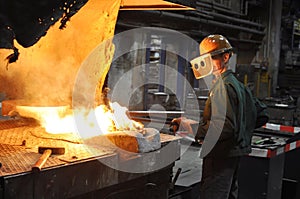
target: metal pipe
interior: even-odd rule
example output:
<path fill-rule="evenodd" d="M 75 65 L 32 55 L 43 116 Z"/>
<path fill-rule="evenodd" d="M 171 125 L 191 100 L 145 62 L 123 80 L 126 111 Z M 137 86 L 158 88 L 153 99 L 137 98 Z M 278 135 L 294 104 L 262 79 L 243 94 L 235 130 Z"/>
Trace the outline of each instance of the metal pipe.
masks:
<path fill-rule="evenodd" d="M 259 97 L 260 89 L 260 74 L 261 70 L 260 72 L 259 70 L 257 79 L 256 92 L 256 96 Z"/>
<path fill-rule="evenodd" d="M 240 0 L 239 3 L 240 1 L 240 9 L 241 13 L 243 13 L 244 5 L 244 0 Z"/>
<path fill-rule="evenodd" d="M 196 11 L 198 12 L 193 12 L 193 14 L 197 14 L 195 15 L 203 17 L 210 19 L 214 19 L 214 17 L 206 14 L 200 13 L 202 12 Z"/>
<path fill-rule="evenodd" d="M 196 5 L 199 4 L 204 4 L 208 7 L 214 7 L 222 9 L 227 9 L 227 10 L 231 8 L 227 6 L 225 6 L 225 5 L 221 3 L 217 3 L 216 1 L 210 1 L 212 2 L 208 1 L 204 1 L 202 0 L 200 1 L 196 1 Z"/>
<path fill-rule="evenodd" d="M 218 11 L 224 12 L 225 13 L 232 14 L 240 16 L 244 16 L 244 14 L 242 13 L 237 12 L 233 11 L 228 8 L 226 9 L 214 6 L 215 5 L 209 5 L 209 4 L 197 1 L 196 4 L 196 8 L 197 10 L 197 6 L 209 8 L 214 9 Z"/>
<path fill-rule="evenodd" d="M 244 11 L 244 15 L 247 16 L 248 14 L 248 7 L 249 3 L 250 2 L 246 1 Z"/>
<path fill-rule="evenodd" d="M 232 17 L 217 13 L 213 12 L 203 11 L 200 11 L 205 13 L 205 14 L 221 18 L 229 20 L 236 22 L 244 23 L 245 24 L 259 27 L 260 28 L 265 28 L 265 26 L 261 24 L 254 22 L 242 19 L 240 19 Z"/>
<path fill-rule="evenodd" d="M 242 39 L 238 39 L 234 37 L 229 37 L 227 38 L 231 41 L 236 41 L 245 43 L 249 43 L 261 45 L 262 41 L 258 40 L 254 40 Z M 208 35 L 203 32 L 195 30 L 191 30 L 188 32 L 184 31 L 180 31 L 183 33 L 189 35 L 196 35 L 197 37 L 202 36 Z"/>
<path fill-rule="evenodd" d="M 248 0 L 246 0 L 246 3 L 245 0 L 240 0 L 240 3 L 241 7 L 240 5 L 241 13 L 243 16 L 247 16 L 248 14 L 248 6 L 249 4 Z"/>
<path fill-rule="evenodd" d="M 270 75 L 268 73 L 268 97 L 271 97 L 271 85 L 272 79 Z"/>
<path fill-rule="evenodd" d="M 265 35 L 264 31 L 255 30 L 250 28 L 242 27 L 236 25 L 230 24 L 226 24 L 224 23 L 211 20 L 198 18 L 196 17 L 187 16 L 180 14 L 167 12 L 165 11 L 158 11 L 154 10 L 156 11 L 140 11 L 145 13 L 158 15 L 161 17 L 163 16 L 175 18 L 186 20 L 189 20 L 207 24 L 219 26 L 233 29 L 240 30 L 252 33 L 261 35 Z"/>
<path fill-rule="evenodd" d="M 235 17 L 230 17 L 226 15 L 221 14 L 213 12 L 205 11 L 208 13 L 212 15 L 214 15 L 218 17 L 226 18 L 233 21 L 244 23 L 255 26 L 262 28 L 266 27 L 265 26 L 261 24 L 254 22 L 246 20 L 234 18 Z M 224 11 L 226 13 L 238 15 L 242 16 L 246 16 L 248 13 L 248 1 L 246 1 L 244 11 L 244 13 L 235 12 L 233 11 L 229 11 L 230 8 L 228 6 L 226 10 L 221 10 Z M 215 3 L 212 5 L 210 5 L 204 2 L 195 2 L 198 3 L 200 6 L 200 4 L 204 7 L 205 7 L 217 10 L 213 5 L 215 5 Z M 195 9 L 199 12 L 200 12 L 200 10 L 199 8 Z M 243 0 L 242 2 L 244 2 Z M 201 12 L 203 12 L 202 10 Z"/>
<path fill-rule="evenodd" d="M 261 44 L 261 41 L 255 40 L 238 39 L 231 37 L 227 37 L 232 41 L 237 41 L 246 43 Z M 192 30 L 189 31 L 179 31 L 182 33 L 188 35 L 196 35 L 197 37 L 202 36 L 203 36 L 206 34 L 200 31 Z M 141 26 L 137 25 L 131 24 L 119 22 L 117 22 L 117 25 L 124 27 L 133 28 L 138 28 Z"/>
<path fill-rule="evenodd" d="M 267 44 L 266 49 L 267 47 L 266 51 L 267 49 L 267 58 L 269 59 L 270 54 L 270 50 L 271 36 L 271 27 L 272 23 L 271 25 L 272 19 L 272 9 L 273 5 L 272 0 L 270 0 L 269 13 L 268 29 Z"/>
<path fill-rule="evenodd" d="M 217 6 L 221 8 L 227 9 L 231 9 L 230 8 L 229 6 L 225 6 L 223 2 L 225 1 L 223 1 L 220 3 L 219 3 L 214 0 L 212 2 L 206 1 L 203 2 L 206 3 L 211 3 L 213 5 Z"/>
<path fill-rule="evenodd" d="M 232 38 L 234 37 L 230 38 L 232 37 L 227 38 L 231 40 L 229 41 L 237 41 L 246 43 L 261 44 L 262 42 L 258 40 L 254 40 L 242 39 Z"/>
<path fill-rule="evenodd" d="M 248 75 L 246 73 L 244 76 L 244 85 L 247 86 L 248 84 Z"/>

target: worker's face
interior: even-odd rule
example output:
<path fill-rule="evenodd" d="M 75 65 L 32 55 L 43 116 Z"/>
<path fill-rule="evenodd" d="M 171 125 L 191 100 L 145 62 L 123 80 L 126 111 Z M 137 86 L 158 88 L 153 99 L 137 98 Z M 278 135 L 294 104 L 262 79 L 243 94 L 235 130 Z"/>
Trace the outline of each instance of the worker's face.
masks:
<path fill-rule="evenodd" d="M 228 62 L 230 55 L 229 57 L 229 53 L 223 53 L 225 54 L 215 55 L 217 56 L 212 56 L 213 70 L 213 75 L 218 75 L 222 73 L 226 70 L 226 66 L 225 68 L 227 62 Z"/>

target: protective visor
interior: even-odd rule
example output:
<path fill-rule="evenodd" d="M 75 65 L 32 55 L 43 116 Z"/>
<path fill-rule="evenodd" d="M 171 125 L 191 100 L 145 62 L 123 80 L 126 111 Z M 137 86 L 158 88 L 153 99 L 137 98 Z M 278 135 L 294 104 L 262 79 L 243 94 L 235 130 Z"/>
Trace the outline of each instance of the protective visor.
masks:
<path fill-rule="evenodd" d="M 190 61 L 195 78 L 198 79 L 205 77 L 211 74 L 213 70 L 213 64 L 211 56 L 211 54 L 209 53 L 205 54 L 204 54 Z"/>

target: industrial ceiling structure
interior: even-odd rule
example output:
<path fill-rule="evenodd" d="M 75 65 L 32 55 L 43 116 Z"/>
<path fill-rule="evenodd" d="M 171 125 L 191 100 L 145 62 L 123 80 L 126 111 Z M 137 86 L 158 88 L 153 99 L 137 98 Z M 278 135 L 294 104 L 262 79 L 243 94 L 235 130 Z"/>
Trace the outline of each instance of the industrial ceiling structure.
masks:
<path fill-rule="evenodd" d="M 176 30 L 189 36 L 199 42 L 207 35 L 216 33 L 225 35 L 231 42 L 235 49 L 235 52 L 239 54 L 238 59 L 238 64 L 249 65 L 254 64 L 267 70 L 268 66 L 275 67 L 270 73 L 273 82 L 272 87 L 274 93 L 278 83 L 277 79 L 278 73 L 273 71 L 286 67 L 285 60 L 297 59 L 294 50 L 292 54 L 293 45 L 297 47 L 298 40 L 298 36 L 294 36 L 293 31 L 294 21 L 300 18 L 299 1 L 295 0 L 270 1 L 254 0 L 196 0 L 194 10 L 145 10 L 141 9 L 127 10 L 120 10 L 118 17 L 116 31 L 117 33 L 129 29 L 141 27 L 161 27 Z M 280 80 L 280 83 L 284 82 L 286 87 L 288 83 L 284 80 Z M 287 51 L 292 55 L 286 58 Z M 280 60 L 279 56 L 284 56 Z"/>

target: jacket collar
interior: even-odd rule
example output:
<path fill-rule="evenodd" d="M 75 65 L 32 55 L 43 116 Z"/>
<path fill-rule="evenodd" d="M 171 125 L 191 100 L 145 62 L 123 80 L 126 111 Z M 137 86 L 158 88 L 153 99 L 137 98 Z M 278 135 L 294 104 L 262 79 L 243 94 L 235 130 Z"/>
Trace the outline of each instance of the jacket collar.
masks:
<path fill-rule="evenodd" d="M 234 72 L 230 69 L 227 70 L 221 74 L 222 79 L 223 78 L 229 75 L 230 74 L 232 74 Z"/>

